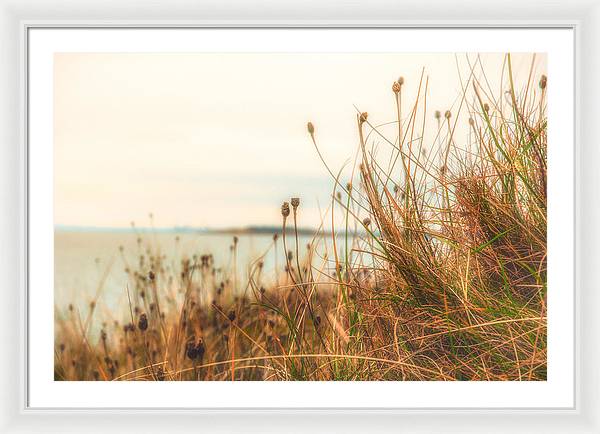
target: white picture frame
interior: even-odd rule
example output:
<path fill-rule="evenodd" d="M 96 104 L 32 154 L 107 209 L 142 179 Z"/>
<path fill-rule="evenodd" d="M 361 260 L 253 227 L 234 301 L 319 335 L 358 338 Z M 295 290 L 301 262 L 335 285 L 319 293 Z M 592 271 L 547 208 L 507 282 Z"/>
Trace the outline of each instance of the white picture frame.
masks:
<path fill-rule="evenodd" d="M 599 321 L 593 315 L 598 303 L 591 278 L 597 256 L 593 252 L 599 233 L 594 227 L 598 211 L 593 199 L 597 180 L 594 169 L 598 156 L 592 133 L 595 96 L 600 96 L 598 85 L 593 79 L 598 71 L 598 34 L 594 27 L 599 22 L 600 8 L 594 4 L 577 1 L 568 6 L 543 9 L 545 20 L 538 20 L 539 10 L 534 2 L 514 2 L 512 9 L 505 4 L 479 6 L 478 10 L 463 9 L 468 19 L 453 20 L 462 2 L 447 6 L 438 1 L 432 9 L 417 5 L 393 5 L 382 2 L 348 9 L 345 21 L 335 18 L 337 10 L 332 3 L 305 4 L 302 8 L 280 5 L 280 9 L 237 4 L 229 11 L 210 4 L 182 5 L 176 12 L 173 5 L 155 5 L 142 11 L 134 8 L 133 2 L 88 2 L 93 8 L 79 15 L 68 3 L 55 3 L 50 10 L 41 2 L 25 1 L 18 4 L 1 3 L 2 52 L 8 57 L 1 70 L 5 99 L 2 103 L 2 160 L 5 164 L 2 187 L 6 199 L 2 215 L 2 237 L 5 260 L 2 264 L 3 311 L 2 316 L 7 351 L 2 359 L 2 389 L 0 425 L 6 432 L 43 432 L 48 431 L 113 432 L 182 432 L 202 430 L 209 432 L 253 431 L 268 432 L 329 432 L 339 430 L 346 432 L 396 432 L 400 430 L 410 432 L 600 432 L 600 425 L 594 410 L 597 406 L 598 375 L 594 368 L 599 360 L 593 344 Z M 398 409 L 235 409 L 218 410 L 178 409 L 45 409 L 29 407 L 27 397 L 27 328 L 25 324 L 27 297 L 27 174 L 26 135 L 27 105 L 26 46 L 28 30 L 33 27 L 106 27 L 203 27 L 404 27 L 558 27 L 575 29 L 576 160 L 575 196 L 576 272 L 576 333 L 575 337 L 576 395 L 574 408 L 565 409 L 501 409 L 467 408 L 402 410 Z M 196 20 L 179 21 L 180 16 L 204 18 Z M 263 13 L 259 20 L 245 18 L 259 15 L 259 9 Z M 98 21 L 100 17 L 110 17 L 110 21 Z M 569 19 L 564 19 L 565 8 L 569 11 Z M 131 10 L 118 9 L 130 6 Z"/>

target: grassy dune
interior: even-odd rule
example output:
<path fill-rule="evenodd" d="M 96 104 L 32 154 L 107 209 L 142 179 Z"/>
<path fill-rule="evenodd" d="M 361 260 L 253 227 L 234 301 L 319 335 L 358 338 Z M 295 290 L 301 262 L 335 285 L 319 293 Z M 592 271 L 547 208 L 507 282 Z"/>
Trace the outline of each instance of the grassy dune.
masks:
<path fill-rule="evenodd" d="M 136 264 L 126 264 L 130 280 L 123 285 L 129 299 L 125 317 L 103 322 L 93 301 L 85 317 L 72 306 L 56 307 L 55 380 L 545 380 L 547 371 L 546 322 L 546 150 L 547 146 L 546 77 L 527 77 L 517 84 L 507 55 L 504 88 L 492 90 L 475 71 L 460 84 L 464 92 L 453 112 L 433 112 L 426 107 L 427 79 L 423 76 L 408 113 L 402 113 L 403 78 L 394 81 L 390 93 L 395 120 L 393 126 L 372 123 L 367 113 L 357 113 L 356 124 L 359 147 L 350 182 L 344 181 L 322 161 L 331 175 L 332 203 L 322 227 L 308 246 L 300 244 L 294 229 L 300 227 L 301 203 L 297 197 L 281 205 L 282 227 L 265 255 L 275 255 L 279 265 L 275 273 L 265 272 L 261 257 L 247 266 L 248 276 L 237 276 L 235 268 L 215 264 L 211 254 L 169 259 L 151 246 Z M 318 126 L 308 122 L 308 138 L 320 156 Z M 438 132 L 433 143 L 424 143 L 424 132 L 432 123 Z M 393 150 L 383 158 L 376 150 L 384 145 Z M 237 237 L 230 246 L 233 261 L 236 265 Z M 89 331 L 96 322 L 102 330 L 97 336 Z"/>

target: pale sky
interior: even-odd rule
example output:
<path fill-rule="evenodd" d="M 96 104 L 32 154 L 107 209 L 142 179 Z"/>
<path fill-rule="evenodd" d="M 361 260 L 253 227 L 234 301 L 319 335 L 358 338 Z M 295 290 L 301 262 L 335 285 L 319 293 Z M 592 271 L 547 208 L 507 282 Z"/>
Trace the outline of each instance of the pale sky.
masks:
<path fill-rule="evenodd" d="M 125 227 L 133 220 L 140 226 L 148 226 L 148 213 L 153 212 L 156 226 L 167 227 L 178 225 L 218 227 L 280 224 L 280 203 L 294 195 L 301 198 L 301 226 L 316 226 L 319 221 L 318 203 L 325 210 L 334 184 L 322 165 L 306 131 L 306 121 L 315 123 L 320 148 L 333 169 L 337 171 L 345 161 L 353 157 L 357 144 L 354 106 L 369 113 L 369 119 L 376 123 L 395 120 L 395 105 L 391 85 L 400 76 L 404 77 L 403 110 L 407 113 L 415 97 L 422 66 L 429 78 L 427 101 L 430 123 L 434 126 L 433 112 L 451 108 L 461 93 L 455 54 L 191 54 L 87 54 L 66 53 L 55 55 L 55 221 L 58 225 Z M 499 85 L 504 55 L 486 54 L 481 57 L 492 86 Z M 516 77 L 526 80 L 532 55 L 517 55 L 512 58 Z M 538 56 L 537 74 L 545 70 L 545 56 Z M 466 74 L 465 54 L 457 56 Z"/>

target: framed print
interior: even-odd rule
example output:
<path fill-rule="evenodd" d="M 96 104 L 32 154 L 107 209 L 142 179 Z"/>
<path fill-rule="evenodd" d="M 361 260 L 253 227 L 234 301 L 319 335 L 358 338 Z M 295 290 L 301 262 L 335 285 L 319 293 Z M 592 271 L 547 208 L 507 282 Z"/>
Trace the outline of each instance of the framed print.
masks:
<path fill-rule="evenodd" d="M 136 381 L 151 381 L 155 390 L 178 388 L 181 401 L 160 392 L 152 406 L 246 407 L 249 394 L 255 406 L 414 407 L 426 381 L 440 407 L 484 405 L 485 399 L 465 392 L 472 387 L 486 387 L 491 407 L 570 407 L 574 399 L 574 360 L 562 349 L 573 346 L 573 291 L 550 291 L 547 280 L 567 288 L 573 280 L 571 264 L 574 232 L 557 230 L 572 225 L 573 147 L 561 145 L 573 138 L 572 88 L 555 97 L 548 81 L 573 82 L 573 33 L 567 29 L 432 30 L 424 29 L 202 29 L 29 29 L 29 159 L 31 172 L 47 176 L 29 176 L 30 240 L 47 240 L 30 251 L 29 310 L 40 321 L 30 322 L 30 405 L 53 406 L 64 396 L 63 406 L 90 406 L 75 389 L 101 387 L 95 381 L 120 381 L 118 396 L 89 394 L 106 406 L 137 407 Z M 419 39 L 410 52 L 395 52 L 395 39 Z M 47 305 L 43 281 L 54 280 L 52 310 Z M 471 52 L 468 44 L 473 40 L 490 45 L 487 52 Z M 563 127 L 550 138 L 547 129 L 555 117 Z M 270 391 L 283 383 L 292 399 Z M 193 396 L 200 380 L 207 395 Z M 555 195 L 562 198 L 560 208 L 546 199 Z M 354 86 L 364 101 L 352 104 Z M 516 52 L 499 53 L 497 41 Z M 559 98 L 556 114 L 548 103 Z M 555 169 L 561 177 L 547 177 Z"/>
<path fill-rule="evenodd" d="M 513 432 L 594 432 L 595 347 L 583 348 L 597 321 L 583 314 L 597 304 L 588 274 L 594 253 L 583 256 L 597 235 L 582 211 L 596 205 L 584 199 L 596 152 L 586 148 L 586 98 L 597 93 L 597 85 L 580 81 L 581 74 L 590 74 L 593 57 L 582 57 L 582 21 L 472 25 L 393 22 L 239 22 L 217 19 L 199 22 L 40 22 L 28 20 L 26 12 L 10 35 L 21 68 L 14 96 L 22 105 L 20 145 L 5 151 L 19 160 L 20 192 L 6 213 L 7 231 L 16 242 L 18 267 L 7 271 L 6 300 L 21 300 L 20 308 L 6 313 L 6 321 L 20 312 L 20 333 L 5 371 L 22 373 L 5 379 L 22 398 L 3 397 L 8 431 L 20 424 L 35 432 L 57 424 L 56 414 L 84 430 L 186 431 L 213 420 L 208 432 L 256 430 L 274 432 L 394 430 L 400 424 L 411 432 L 472 431 Z M 578 238 L 584 226 L 590 237 Z"/>

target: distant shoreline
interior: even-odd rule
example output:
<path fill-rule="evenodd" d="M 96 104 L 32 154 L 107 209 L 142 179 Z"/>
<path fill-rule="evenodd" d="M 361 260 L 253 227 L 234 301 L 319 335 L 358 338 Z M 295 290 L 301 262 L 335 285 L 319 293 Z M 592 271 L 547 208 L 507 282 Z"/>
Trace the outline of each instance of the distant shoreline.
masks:
<path fill-rule="evenodd" d="M 238 235 L 266 235 L 281 234 L 283 229 L 279 226 L 256 226 L 225 228 L 209 228 L 182 226 L 168 227 L 106 227 L 84 226 L 54 225 L 54 232 L 85 232 L 108 233 L 166 233 L 181 234 L 185 233 L 192 234 L 221 235 L 219 234 Z M 309 236 L 315 235 L 317 232 L 326 235 L 332 233 L 329 231 L 324 231 L 313 228 L 298 227 L 298 235 Z M 293 226 L 287 226 L 286 230 L 286 234 L 294 233 Z"/>

